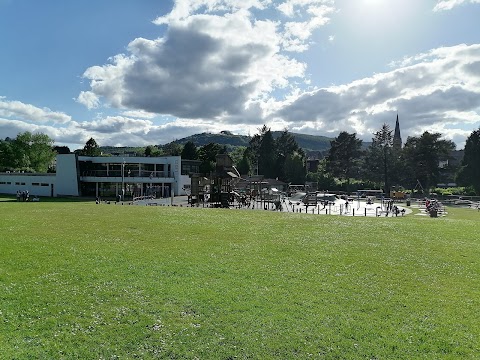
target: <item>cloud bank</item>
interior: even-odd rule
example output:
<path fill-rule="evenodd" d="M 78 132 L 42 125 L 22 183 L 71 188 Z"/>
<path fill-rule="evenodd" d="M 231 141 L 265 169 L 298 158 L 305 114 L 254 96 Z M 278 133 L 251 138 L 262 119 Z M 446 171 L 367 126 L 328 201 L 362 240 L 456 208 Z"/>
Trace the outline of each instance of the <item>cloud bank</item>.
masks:
<path fill-rule="evenodd" d="M 0 97 L 0 131 L 8 137 L 25 130 L 43 131 L 60 143 L 83 145 L 92 136 L 102 145 L 133 146 L 164 143 L 196 133 L 229 130 L 235 133 L 254 134 L 264 123 L 277 131 L 288 127 L 289 131 L 335 136 L 341 131 L 355 132 L 368 141 L 384 122 L 393 126 L 397 112 L 400 117 L 402 136 L 417 135 L 424 131 L 437 131 L 462 146 L 465 139 L 480 123 L 480 44 L 465 44 L 437 48 L 392 62 L 390 70 L 341 85 L 316 88 L 308 75 L 309 66 L 301 55 L 313 47 L 313 33 L 332 22 L 331 16 L 339 10 L 333 0 L 177 0 L 171 12 L 153 20 L 162 29 L 162 36 L 155 39 L 136 38 L 127 45 L 125 53 L 113 55 L 108 63 L 88 67 L 82 76 L 88 81 L 88 89 L 79 93 L 75 100 L 90 109 L 118 111 L 114 116 L 99 116 L 89 121 L 75 121 L 66 114 Z M 437 1 L 434 11 L 447 10 L 464 3 L 476 3 L 480 0 Z M 329 33 L 324 39 L 327 45 L 337 38 Z"/>
<path fill-rule="evenodd" d="M 480 0 L 440 0 L 442 1 L 438 1 L 433 10 L 433 11 L 437 12 L 440 11 L 444 11 L 453 9 L 455 7 L 465 4 L 480 4 Z"/>

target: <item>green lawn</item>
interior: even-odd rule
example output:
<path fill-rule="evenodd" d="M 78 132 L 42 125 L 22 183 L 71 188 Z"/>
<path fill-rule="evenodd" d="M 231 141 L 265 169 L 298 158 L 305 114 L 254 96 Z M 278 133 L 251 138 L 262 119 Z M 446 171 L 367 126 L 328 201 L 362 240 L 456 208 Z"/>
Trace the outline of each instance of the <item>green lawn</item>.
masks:
<path fill-rule="evenodd" d="M 449 217 L 362 218 L 236 210 L 98 205 L 93 202 L 54 202 L 22 203 L 0 200 L 0 359 L 131 359 L 135 358 L 202 359 L 472 359 L 480 357 L 480 211 L 448 208 Z"/>

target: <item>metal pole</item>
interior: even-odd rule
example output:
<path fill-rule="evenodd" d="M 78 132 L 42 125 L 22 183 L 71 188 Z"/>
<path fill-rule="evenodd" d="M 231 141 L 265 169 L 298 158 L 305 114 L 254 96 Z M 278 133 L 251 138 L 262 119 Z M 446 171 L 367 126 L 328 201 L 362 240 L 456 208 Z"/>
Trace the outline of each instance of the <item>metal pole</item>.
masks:
<path fill-rule="evenodd" d="M 121 193 L 122 199 L 120 200 L 124 201 L 124 192 L 125 194 L 124 185 L 124 173 L 125 165 L 125 161 L 123 158 L 122 169 L 122 189 Z"/>

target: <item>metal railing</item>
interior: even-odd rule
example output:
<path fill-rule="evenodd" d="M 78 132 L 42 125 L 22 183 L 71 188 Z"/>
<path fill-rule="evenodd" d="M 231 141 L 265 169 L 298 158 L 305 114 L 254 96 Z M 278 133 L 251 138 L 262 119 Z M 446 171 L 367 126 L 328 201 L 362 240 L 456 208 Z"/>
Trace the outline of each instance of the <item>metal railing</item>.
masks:
<path fill-rule="evenodd" d="M 142 177 L 143 178 L 166 178 L 173 177 L 173 173 L 166 171 L 156 171 L 136 170 L 134 171 L 130 170 L 126 170 L 122 172 L 122 170 L 89 170 L 81 172 L 81 177 L 122 177 L 122 174 L 125 179 L 130 178 Z"/>

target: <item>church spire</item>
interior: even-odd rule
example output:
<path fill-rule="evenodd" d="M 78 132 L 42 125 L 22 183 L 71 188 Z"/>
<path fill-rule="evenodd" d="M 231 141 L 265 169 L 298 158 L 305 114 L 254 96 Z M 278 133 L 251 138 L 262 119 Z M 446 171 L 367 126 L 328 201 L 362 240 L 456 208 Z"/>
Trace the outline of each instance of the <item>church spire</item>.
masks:
<path fill-rule="evenodd" d="M 396 149 L 401 149 L 402 147 L 402 140 L 400 132 L 399 118 L 397 113 L 396 123 L 395 128 L 393 140 L 393 148 Z"/>

